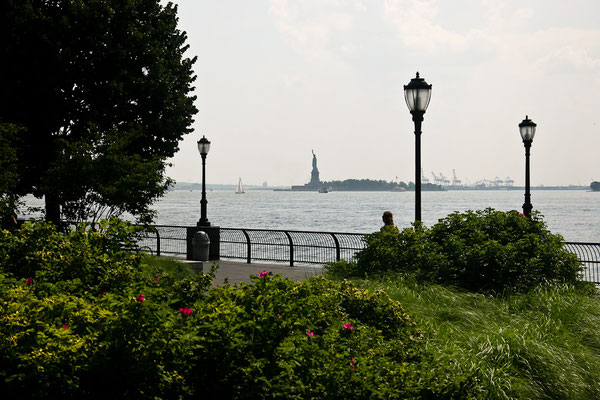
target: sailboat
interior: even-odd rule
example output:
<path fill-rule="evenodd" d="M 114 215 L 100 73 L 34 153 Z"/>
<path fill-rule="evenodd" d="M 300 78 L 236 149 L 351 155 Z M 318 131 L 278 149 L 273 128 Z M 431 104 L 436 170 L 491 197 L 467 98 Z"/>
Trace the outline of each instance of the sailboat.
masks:
<path fill-rule="evenodd" d="M 239 178 L 238 185 L 235 193 L 238 194 L 245 194 L 244 188 L 243 187 L 241 178 Z"/>

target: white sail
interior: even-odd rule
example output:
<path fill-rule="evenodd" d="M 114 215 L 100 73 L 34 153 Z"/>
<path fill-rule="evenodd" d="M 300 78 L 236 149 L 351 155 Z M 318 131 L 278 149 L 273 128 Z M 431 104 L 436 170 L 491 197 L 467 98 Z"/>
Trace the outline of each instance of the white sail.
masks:
<path fill-rule="evenodd" d="M 245 192 L 243 187 L 241 178 L 239 178 L 238 185 L 236 190 L 236 194 L 244 194 Z"/>

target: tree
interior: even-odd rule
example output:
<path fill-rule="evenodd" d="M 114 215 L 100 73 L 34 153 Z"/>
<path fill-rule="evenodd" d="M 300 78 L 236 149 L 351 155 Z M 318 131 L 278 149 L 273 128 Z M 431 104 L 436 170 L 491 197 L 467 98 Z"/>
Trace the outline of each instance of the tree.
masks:
<path fill-rule="evenodd" d="M 596 181 L 593 181 L 590 186 L 590 188 L 594 191 L 600 191 L 600 182 Z"/>
<path fill-rule="evenodd" d="M 177 29 L 177 7 L 170 3 L 164 7 L 158 0 L 4 0 L 0 5 L 0 121 L 23 125 L 16 151 L 19 158 L 19 178 L 15 190 L 20 196 L 29 193 L 45 198 L 47 220 L 58 222 L 62 216 L 82 219 L 128 212 L 147 222 L 150 218 L 149 204 L 165 192 L 170 181 L 165 174 L 166 160 L 173 156 L 183 135 L 190 132 L 195 109 L 192 83 L 195 79 L 192 68 L 196 58 L 185 58 L 187 34 Z"/>
<path fill-rule="evenodd" d="M 15 149 L 15 145 L 19 128 L 13 125 L 5 124 L 0 124 L 0 228 L 9 228 L 14 227 L 16 221 L 13 219 L 15 214 L 15 209 L 18 203 L 18 199 L 15 193 L 15 189 L 19 176 L 17 166 L 18 157 Z"/>

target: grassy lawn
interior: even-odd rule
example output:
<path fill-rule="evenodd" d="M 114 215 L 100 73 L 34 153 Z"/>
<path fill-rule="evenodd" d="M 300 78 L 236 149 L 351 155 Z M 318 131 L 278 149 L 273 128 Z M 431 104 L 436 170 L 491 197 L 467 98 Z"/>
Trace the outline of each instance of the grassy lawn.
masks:
<path fill-rule="evenodd" d="M 194 275 L 196 272 L 188 265 L 172 258 L 158 257 L 147 254 L 143 254 L 142 258 L 143 272 L 147 278 L 152 279 L 156 276 L 164 273 L 169 275 L 174 279 L 179 280 Z"/>
<path fill-rule="evenodd" d="M 568 286 L 543 286 L 524 294 L 507 294 L 496 297 L 469 292 L 449 287 L 417 284 L 409 278 L 399 275 L 375 280 L 354 280 L 358 286 L 371 290 L 383 290 L 395 300 L 399 301 L 417 324 L 425 329 L 427 345 L 432 348 L 439 358 L 453 361 L 458 374 L 468 371 L 475 372 L 481 377 L 480 388 L 485 397 L 497 398 L 542 399 L 595 399 L 600 398 L 600 305 L 599 297 Z"/>

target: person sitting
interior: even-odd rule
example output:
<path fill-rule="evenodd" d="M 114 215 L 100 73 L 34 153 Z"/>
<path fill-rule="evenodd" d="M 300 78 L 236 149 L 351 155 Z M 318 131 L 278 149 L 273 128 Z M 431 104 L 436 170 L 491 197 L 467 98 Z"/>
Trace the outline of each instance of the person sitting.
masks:
<path fill-rule="evenodd" d="M 393 220 L 393 216 L 392 212 L 386 210 L 383 214 L 382 218 L 384 225 L 385 226 L 381 227 L 380 232 L 399 232 L 399 231 Z"/>

